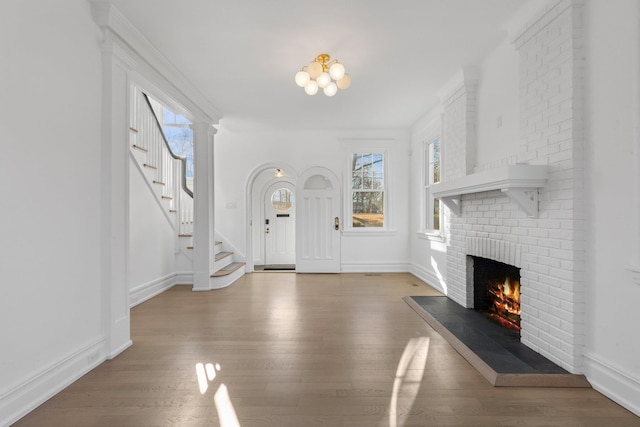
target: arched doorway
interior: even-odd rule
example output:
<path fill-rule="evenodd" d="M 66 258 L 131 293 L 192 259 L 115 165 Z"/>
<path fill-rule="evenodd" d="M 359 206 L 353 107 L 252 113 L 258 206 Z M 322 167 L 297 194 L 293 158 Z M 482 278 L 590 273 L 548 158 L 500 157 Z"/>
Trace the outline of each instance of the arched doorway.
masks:
<path fill-rule="evenodd" d="M 277 181 L 268 186 L 264 194 L 264 221 L 262 222 L 264 230 L 264 260 L 265 270 L 294 270 L 296 254 L 295 249 L 295 223 L 296 211 L 295 188 L 294 184 L 288 181 Z"/>
<path fill-rule="evenodd" d="M 251 272 L 255 271 L 255 265 L 264 265 L 265 261 L 265 210 L 265 195 L 269 186 L 278 182 L 287 182 L 291 185 L 290 189 L 295 193 L 295 184 L 298 179 L 298 174 L 290 165 L 272 162 L 263 164 L 256 167 L 249 175 L 245 184 L 245 207 L 246 231 L 245 235 L 246 247 L 246 271 Z"/>

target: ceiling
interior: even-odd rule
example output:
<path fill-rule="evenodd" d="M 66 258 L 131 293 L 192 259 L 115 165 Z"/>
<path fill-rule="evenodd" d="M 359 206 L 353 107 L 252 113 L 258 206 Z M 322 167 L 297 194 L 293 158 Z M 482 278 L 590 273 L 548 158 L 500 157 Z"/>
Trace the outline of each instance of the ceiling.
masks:
<path fill-rule="evenodd" d="M 113 0 L 111 1 L 140 31 L 222 114 L 221 125 L 230 130 L 297 129 L 407 129 L 437 101 L 436 92 L 462 67 L 477 64 L 506 34 L 503 25 L 527 0 L 326 0 L 322 2 L 300 0 Z M 314 96 L 307 95 L 294 82 L 294 74 L 321 53 L 327 53 L 344 64 L 352 80 L 351 87 L 330 98 L 320 92 Z"/>

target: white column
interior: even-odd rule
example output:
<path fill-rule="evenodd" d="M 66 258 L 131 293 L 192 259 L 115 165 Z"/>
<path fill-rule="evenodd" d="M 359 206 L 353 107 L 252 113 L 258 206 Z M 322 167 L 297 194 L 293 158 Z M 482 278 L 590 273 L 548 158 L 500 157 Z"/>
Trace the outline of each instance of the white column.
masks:
<path fill-rule="evenodd" d="M 210 277 L 213 272 L 215 251 L 214 223 L 213 146 L 213 141 L 216 130 L 211 123 L 194 123 L 193 127 L 194 141 L 194 216 L 193 239 L 194 252 L 193 265 L 193 291 L 211 290 Z"/>

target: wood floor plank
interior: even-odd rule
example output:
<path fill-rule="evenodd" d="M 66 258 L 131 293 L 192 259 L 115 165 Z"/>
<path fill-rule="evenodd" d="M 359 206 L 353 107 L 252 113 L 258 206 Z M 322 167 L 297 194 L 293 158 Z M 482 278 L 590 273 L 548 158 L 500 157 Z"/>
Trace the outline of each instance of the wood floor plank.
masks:
<path fill-rule="evenodd" d="M 132 346 L 116 358 L 102 364 L 16 423 L 20 426 L 142 426 L 339 427 L 486 426 L 640 426 L 640 419 L 592 389 L 546 388 L 494 388 L 436 332 L 401 299 L 408 295 L 439 295 L 436 291 L 410 274 L 304 274 L 268 272 L 245 275 L 232 286 L 212 292 L 192 292 L 189 286 L 177 286 L 131 310 Z M 201 395 L 196 366 L 210 364 L 216 377 L 204 381 L 207 390 Z M 215 406 L 226 395 L 227 410 Z"/>

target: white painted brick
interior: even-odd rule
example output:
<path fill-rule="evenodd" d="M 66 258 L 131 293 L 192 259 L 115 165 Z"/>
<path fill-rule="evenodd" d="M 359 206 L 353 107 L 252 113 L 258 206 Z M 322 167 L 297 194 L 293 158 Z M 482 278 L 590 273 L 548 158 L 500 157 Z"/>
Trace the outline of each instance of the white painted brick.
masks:
<path fill-rule="evenodd" d="M 534 335 L 532 335 L 528 337 L 530 344 L 536 348 L 538 352 L 548 352 L 549 348 L 549 344 L 539 337 Z"/>
<path fill-rule="evenodd" d="M 563 260 L 572 261 L 574 257 L 574 255 L 573 251 L 566 250 L 560 249 L 550 249 L 549 254 L 550 256 L 555 258 L 559 260 Z"/>
<path fill-rule="evenodd" d="M 512 234 L 515 235 L 520 236 L 524 236 L 528 235 L 528 229 L 523 227 L 512 227 Z"/>
<path fill-rule="evenodd" d="M 556 258 L 540 256 L 539 258 L 538 256 L 538 262 L 542 265 L 550 267 L 560 268 L 561 264 L 560 260 L 556 259 Z"/>
<path fill-rule="evenodd" d="M 520 152 L 511 159 L 500 159 L 473 167 L 467 157 L 476 151 L 468 142 L 475 137 L 476 89 L 466 94 L 459 92 L 445 104 L 447 146 L 445 178 L 465 175 L 469 170 L 482 171 L 518 162 L 549 165 L 548 182 L 539 194 L 539 219 L 527 219 L 519 207 L 498 191 L 487 192 L 463 197 L 463 208 L 459 220 L 451 221 L 450 232 L 460 238 L 451 238 L 447 258 L 449 268 L 447 280 L 451 295 L 461 304 L 470 293 L 466 285 L 466 253 L 476 253 L 521 267 L 522 299 L 522 342 L 564 367 L 574 369 L 580 365 L 581 348 L 576 343 L 584 343 L 584 326 L 581 320 L 584 309 L 584 290 L 579 279 L 584 277 L 585 261 L 583 250 L 586 237 L 584 222 L 576 222 L 577 218 L 584 219 L 584 186 L 581 182 L 584 166 L 583 141 L 579 140 L 583 126 L 580 88 L 583 83 L 584 66 L 580 64 L 580 16 L 575 11 L 577 6 L 570 0 L 551 1 L 545 11 L 517 36 L 514 42 L 520 57 L 520 123 L 521 127 Z M 466 209 L 471 205 L 478 209 Z"/>
<path fill-rule="evenodd" d="M 526 236 L 520 236 L 518 240 L 519 243 L 524 245 L 531 246 L 537 246 L 538 244 L 538 238 L 534 237 Z"/>
<path fill-rule="evenodd" d="M 553 276 L 558 278 L 567 280 L 569 282 L 573 282 L 573 272 L 571 271 L 565 270 L 558 268 L 550 268 L 549 270 L 549 274 Z"/>
<path fill-rule="evenodd" d="M 547 239 L 539 239 L 537 244 L 542 247 L 549 248 L 560 248 L 560 244 L 561 240 L 559 239 L 545 238 Z"/>

